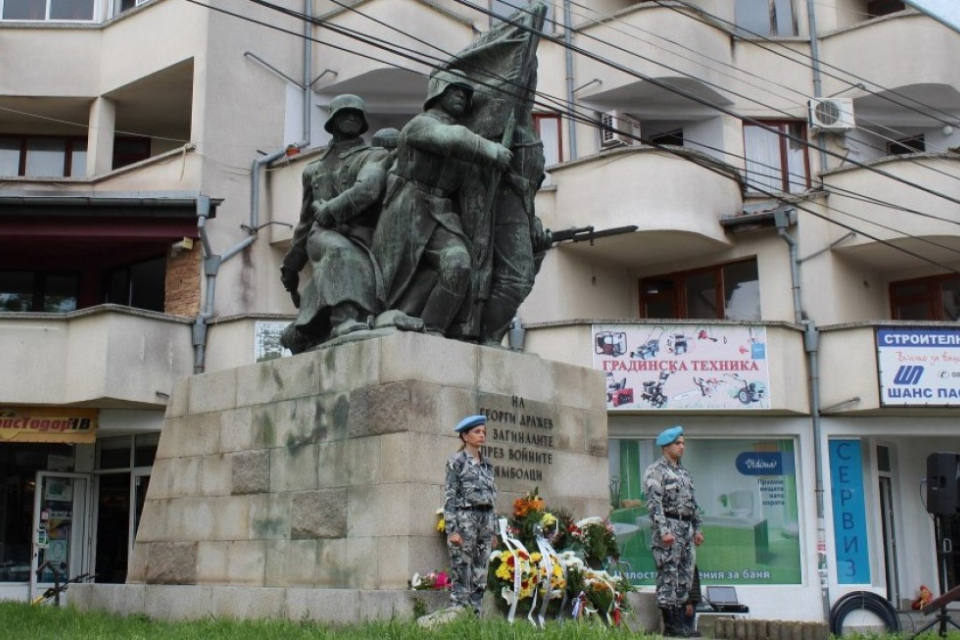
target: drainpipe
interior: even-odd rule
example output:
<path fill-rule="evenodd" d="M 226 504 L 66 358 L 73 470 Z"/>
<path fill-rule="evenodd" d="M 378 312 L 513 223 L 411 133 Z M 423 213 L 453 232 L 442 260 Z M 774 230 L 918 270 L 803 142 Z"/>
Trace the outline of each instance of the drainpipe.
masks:
<path fill-rule="evenodd" d="M 197 200 L 198 231 L 202 245 L 204 274 L 206 278 L 205 298 L 203 308 L 195 319 L 192 332 L 192 342 L 194 349 L 194 375 L 205 372 L 205 360 L 208 331 L 208 320 L 213 318 L 216 288 L 216 278 L 222 263 L 243 251 L 257 240 L 259 230 L 262 226 L 259 221 L 260 179 L 263 167 L 286 155 L 285 148 L 255 159 L 251 167 L 251 193 L 249 225 L 240 225 L 249 235 L 221 255 L 213 253 L 206 230 L 206 223 L 210 213 L 210 198 L 201 194 Z M 308 147 L 310 143 L 311 114 L 310 79 L 312 64 L 311 32 L 312 26 L 312 0 L 304 0 L 304 12 L 308 19 L 304 21 L 303 88 L 303 140 L 295 145 L 300 149 Z"/>
<path fill-rule="evenodd" d="M 810 33 L 811 65 L 813 79 L 814 99 L 823 97 L 818 35 L 815 11 L 815 0 L 807 0 L 808 28 Z M 828 162 L 825 148 L 826 144 L 825 134 L 821 131 L 817 136 L 817 145 L 819 153 L 820 175 L 820 186 L 823 187 L 822 175 L 828 168 Z"/>
<path fill-rule="evenodd" d="M 797 244 L 794 238 L 787 232 L 790 222 L 790 216 L 794 209 L 777 208 L 774 212 L 774 220 L 778 233 L 783 240 L 788 244 L 791 273 L 794 313 L 795 323 L 799 325 L 803 324 L 803 317 L 801 297 L 800 292 L 799 263 L 797 251 Z"/>
<path fill-rule="evenodd" d="M 572 40 L 572 27 L 571 4 L 570 0 L 564 0 L 563 9 L 565 55 L 567 98 L 569 112 L 568 119 L 568 132 L 570 156 L 569 160 L 578 160 L 577 146 L 576 123 L 571 116 L 574 111 L 574 82 Z"/>
<path fill-rule="evenodd" d="M 819 379 L 819 332 L 814 322 L 804 317 L 802 306 L 801 290 L 796 240 L 787 232 L 791 209 L 779 208 L 774 211 L 774 218 L 778 233 L 788 245 L 789 249 L 795 322 L 804 327 L 804 349 L 807 359 L 810 394 L 809 402 L 814 446 L 815 478 L 815 491 L 817 514 L 817 544 L 818 564 L 824 620 L 829 620 L 830 608 L 828 561 L 826 545 L 825 513 L 823 471 L 822 430 Z"/>

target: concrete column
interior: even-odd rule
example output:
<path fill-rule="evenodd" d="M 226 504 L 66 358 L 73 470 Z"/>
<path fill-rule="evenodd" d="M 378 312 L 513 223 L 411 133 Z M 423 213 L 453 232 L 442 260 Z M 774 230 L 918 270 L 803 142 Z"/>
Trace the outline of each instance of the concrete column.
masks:
<path fill-rule="evenodd" d="M 97 97 L 90 107 L 87 149 L 86 176 L 90 177 L 103 174 L 112 170 L 116 114 L 116 106 L 114 101 L 103 97 Z"/>

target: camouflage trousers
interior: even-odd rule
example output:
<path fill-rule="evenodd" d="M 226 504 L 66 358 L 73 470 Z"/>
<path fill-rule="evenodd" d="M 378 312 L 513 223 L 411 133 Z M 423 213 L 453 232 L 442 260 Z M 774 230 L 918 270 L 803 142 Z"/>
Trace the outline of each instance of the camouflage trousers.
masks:
<path fill-rule="evenodd" d="M 479 612 L 486 586 L 489 560 L 494 532 L 495 514 L 491 511 L 474 511 L 464 510 L 458 512 L 459 528 L 462 544 L 458 546 L 448 544 L 451 562 L 451 579 L 452 583 L 451 598 L 452 604 L 470 608 Z"/>
<path fill-rule="evenodd" d="M 684 605 L 688 600 L 694 577 L 695 556 L 694 533 L 692 523 L 668 518 L 667 523 L 675 539 L 671 547 L 664 546 L 658 541 L 651 547 L 657 570 L 656 589 L 658 606 L 662 608 L 670 608 Z"/>

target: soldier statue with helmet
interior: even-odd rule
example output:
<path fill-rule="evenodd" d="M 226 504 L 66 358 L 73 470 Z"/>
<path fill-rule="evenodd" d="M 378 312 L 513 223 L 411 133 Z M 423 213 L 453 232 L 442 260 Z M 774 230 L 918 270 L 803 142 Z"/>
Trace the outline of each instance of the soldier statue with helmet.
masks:
<path fill-rule="evenodd" d="M 506 147 L 482 137 L 459 123 L 470 109 L 474 88 L 460 71 L 439 71 L 431 77 L 423 112 L 411 120 L 400 132 L 394 168 L 389 177 L 381 216 L 371 247 L 382 272 L 388 312 L 377 320 L 378 326 L 395 325 L 402 328 L 413 328 L 420 318 L 428 334 L 445 335 L 469 290 L 475 267 L 471 244 L 462 227 L 458 193 L 471 166 L 480 165 L 504 171 L 511 165 L 512 153 Z"/>
<path fill-rule="evenodd" d="M 368 128 L 363 100 L 357 96 L 346 94 L 334 98 L 325 128 L 334 138 L 321 157 L 309 164 L 303 172 L 303 196 L 300 217 L 281 267 L 281 280 L 299 310 L 297 319 L 282 332 L 281 343 L 296 354 L 331 339 L 370 328 L 368 319 L 383 310 L 382 282 L 369 247 L 376 227 L 392 154 L 388 149 L 368 146 L 361 136 Z M 299 273 L 309 260 L 312 266 L 312 279 L 299 291 Z"/>

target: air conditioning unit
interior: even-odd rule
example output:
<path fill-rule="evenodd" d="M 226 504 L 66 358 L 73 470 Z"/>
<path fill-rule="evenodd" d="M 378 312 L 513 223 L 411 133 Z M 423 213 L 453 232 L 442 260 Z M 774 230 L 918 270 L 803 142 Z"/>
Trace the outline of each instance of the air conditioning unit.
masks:
<path fill-rule="evenodd" d="M 821 132 L 845 132 L 855 128 L 855 123 L 852 98 L 825 98 L 823 99 L 810 99 L 809 104 L 809 122 L 811 129 Z"/>
<path fill-rule="evenodd" d="M 632 117 L 617 111 L 609 111 L 601 114 L 601 146 L 606 147 L 625 145 L 640 145 L 640 123 Z"/>

